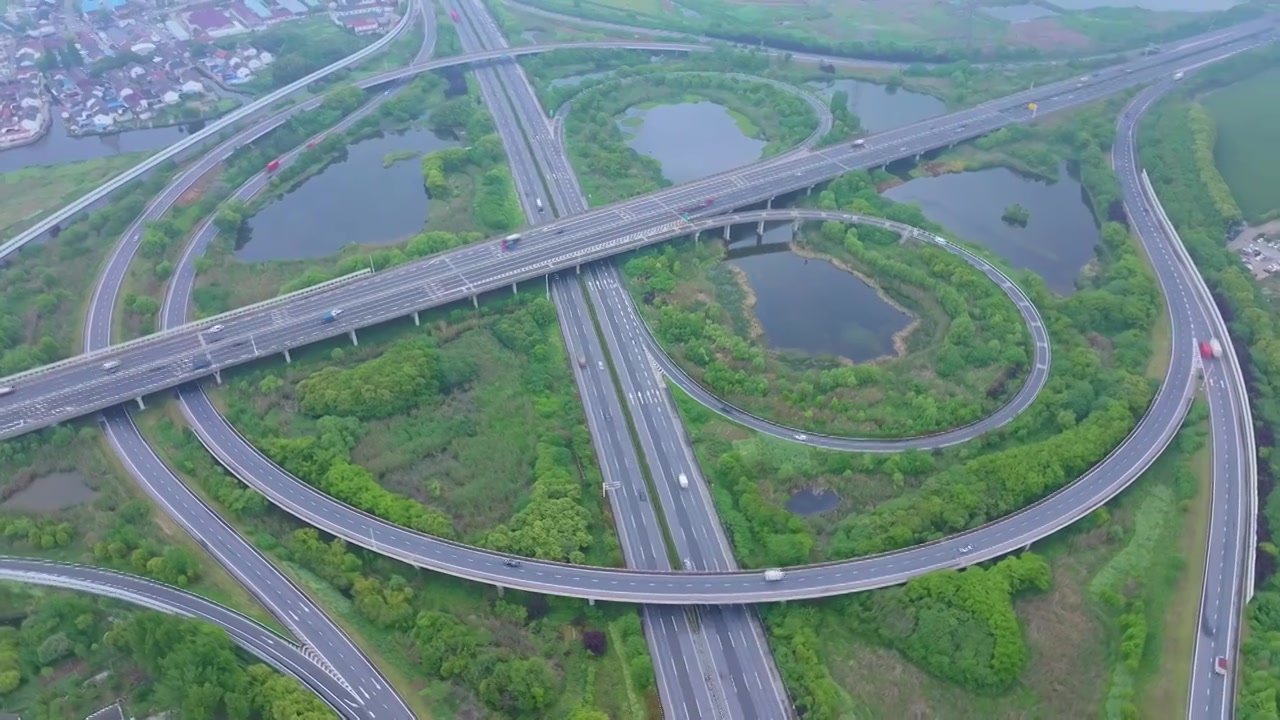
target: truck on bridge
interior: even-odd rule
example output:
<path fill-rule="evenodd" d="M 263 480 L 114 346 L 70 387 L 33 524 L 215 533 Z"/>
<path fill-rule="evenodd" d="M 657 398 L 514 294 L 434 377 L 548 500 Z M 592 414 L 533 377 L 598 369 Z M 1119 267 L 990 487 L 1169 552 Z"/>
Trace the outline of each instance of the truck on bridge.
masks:
<path fill-rule="evenodd" d="M 502 240 L 501 247 L 504 250 L 509 250 L 514 248 L 518 242 L 522 239 L 522 235 L 518 233 L 514 233 L 507 236 Z"/>
<path fill-rule="evenodd" d="M 279 169 L 282 161 L 278 158 L 270 160 L 266 165 L 265 168 L 267 172 L 273 172 Z"/>

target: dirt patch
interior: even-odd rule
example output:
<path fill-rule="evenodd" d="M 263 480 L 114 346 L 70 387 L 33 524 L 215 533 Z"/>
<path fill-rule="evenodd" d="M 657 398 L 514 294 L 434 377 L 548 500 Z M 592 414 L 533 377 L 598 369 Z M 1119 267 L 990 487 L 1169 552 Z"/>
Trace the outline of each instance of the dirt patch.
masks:
<path fill-rule="evenodd" d="M 1065 27 L 1056 18 L 1046 18 L 1011 25 L 1006 40 L 1008 44 L 1030 46 L 1051 50 L 1081 49 L 1088 48 L 1091 44 L 1088 37 L 1072 29 Z"/>
<path fill-rule="evenodd" d="M 1074 553 L 1064 553 L 1054 561 L 1054 585 L 1048 593 L 1031 596 L 1017 603 L 1017 611 L 1025 629 L 1031 656 L 1024 682 L 1035 691 L 1049 717 L 1070 719 L 1091 717 L 1095 714 L 1105 679 L 1103 628 L 1091 610 L 1083 590 L 1088 580 L 1088 573 L 1073 557 Z"/>
<path fill-rule="evenodd" d="M 219 177 L 222 167 L 221 165 L 217 165 L 204 174 L 183 193 L 176 199 L 176 205 L 181 206 L 186 206 L 195 203 L 214 183 Z"/>

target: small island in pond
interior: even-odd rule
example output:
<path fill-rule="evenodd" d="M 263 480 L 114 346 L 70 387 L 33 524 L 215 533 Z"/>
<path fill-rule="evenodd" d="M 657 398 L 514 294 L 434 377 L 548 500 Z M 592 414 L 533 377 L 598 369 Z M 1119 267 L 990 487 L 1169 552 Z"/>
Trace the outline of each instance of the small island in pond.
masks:
<path fill-rule="evenodd" d="M 1003 221 L 1009 224 L 1025 227 L 1029 220 L 1029 211 L 1024 207 L 1018 204 L 1007 206 L 1002 215 Z"/>

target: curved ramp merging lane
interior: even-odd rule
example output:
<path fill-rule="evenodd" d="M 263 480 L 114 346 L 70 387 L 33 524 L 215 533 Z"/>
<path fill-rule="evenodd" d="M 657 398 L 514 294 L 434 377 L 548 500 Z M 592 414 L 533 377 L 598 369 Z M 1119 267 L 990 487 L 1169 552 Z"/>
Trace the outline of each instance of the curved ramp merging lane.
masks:
<path fill-rule="evenodd" d="M 867 562 L 862 559 L 832 567 L 792 570 L 792 578 L 798 573 L 812 573 L 823 577 L 806 582 L 807 588 L 794 587 L 792 582 L 763 584 L 759 572 L 675 575 L 687 590 L 664 583 L 664 589 L 649 592 L 638 589 L 653 583 L 644 579 L 645 572 L 573 566 L 526 559 L 520 568 L 507 568 L 503 554 L 456 544 L 392 525 L 328 497 L 277 466 L 234 429 L 199 387 L 187 386 L 179 393 L 186 417 L 207 448 L 242 481 L 260 491 L 279 506 L 308 523 L 350 542 L 412 564 L 483 582 L 543 592 L 590 598 L 674 603 L 705 602 L 717 596 L 720 602 L 747 602 L 848 592 L 850 580 L 867 587 L 902 581 L 893 573 L 891 582 L 873 574 L 845 573 L 844 566 Z M 959 246 L 913 228 L 880 218 L 830 211 L 788 209 L 773 211 L 762 210 L 694 221 L 693 226 L 708 229 L 729 223 L 768 220 L 833 220 L 870 224 L 913 235 L 958 255 L 994 279 L 1033 319 L 1040 319 L 1034 307 L 1017 286 L 990 263 Z M 950 566 L 958 556 L 944 551 L 930 552 L 931 569 Z M 706 586 L 706 580 L 712 577 L 735 578 L 732 591 Z M 1044 369 L 1036 379 L 1040 387 L 1047 376 L 1049 343 L 1043 334 Z M 482 257 L 488 252 L 482 245 L 466 249 L 459 258 Z M 619 587 L 618 574 L 635 577 L 630 587 Z M 174 302 L 169 307 L 175 308 L 186 303 Z M 1037 384 L 1029 382 L 1027 388 L 1038 389 Z"/>
<path fill-rule="evenodd" d="M 140 577 L 89 566 L 17 557 L 0 557 L 0 579 L 90 593 L 137 605 L 152 610 L 202 620 L 224 629 L 234 643 L 275 669 L 296 678 L 345 718 L 361 717 L 351 711 L 358 704 L 356 694 L 339 676 L 324 671 L 312 658 L 314 650 L 293 643 L 255 620 L 226 607 L 184 590 Z"/>

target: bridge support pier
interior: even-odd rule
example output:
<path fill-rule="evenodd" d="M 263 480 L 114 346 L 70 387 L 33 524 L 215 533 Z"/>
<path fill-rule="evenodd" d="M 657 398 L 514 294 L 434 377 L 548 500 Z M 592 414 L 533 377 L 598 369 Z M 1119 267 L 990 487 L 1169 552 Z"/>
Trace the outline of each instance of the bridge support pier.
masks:
<path fill-rule="evenodd" d="M 764 233 L 764 227 L 765 223 L 763 219 L 758 222 L 756 230 L 757 235 L 762 237 Z"/>
<path fill-rule="evenodd" d="M 772 205 L 774 198 L 771 197 L 767 200 L 766 205 L 766 210 L 772 210 Z"/>
<path fill-rule="evenodd" d="M 141 411 L 146 409 L 142 396 L 137 396 L 135 399 L 138 406 Z"/>
<path fill-rule="evenodd" d="M 353 345 L 354 346 L 358 346 L 358 339 L 355 328 L 349 330 L 349 337 Z"/>
<path fill-rule="evenodd" d="M 499 598 L 503 597 L 505 589 L 502 585 L 496 585 L 497 594 Z"/>
<path fill-rule="evenodd" d="M 415 326 L 420 326 L 420 316 L 418 311 L 414 311 L 412 314 Z"/>
<path fill-rule="evenodd" d="M 588 602 L 590 606 L 595 606 L 596 602 L 594 598 L 588 598 Z"/>
<path fill-rule="evenodd" d="M 478 295 L 472 295 L 471 298 L 472 299 L 474 308 L 478 310 Z"/>
<path fill-rule="evenodd" d="M 919 162 L 922 156 L 922 153 L 917 153 L 914 158 L 915 162 Z"/>
<path fill-rule="evenodd" d="M 731 226 L 726 224 L 723 228 L 723 237 L 725 241 L 730 241 L 730 234 Z"/>
<path fill-rule="evenodd" d="M 700 240 L 701 231 L 695 231 L 693 238 L 695 240 L 695 244 L 697 244 Z"/>
<path fill-rule="evenodd" d="M 215 380 L 218 385 L 222 385 L 223 383 L 221 374 L 221 370 L 216 370 L 214 373 Z"/>
<path fill-rule="evenodd" d="M 581 264 L 577 264 L 575 267 L 575 273 L 578 275 L 582 274 L 581 273 Z"/>
<path fill-rule="evenodd" d="M 812 191 L 814 187 L 815 186 L 809 186 L 806 190 L 806 196 L 811 196 Z"/>
<path fill-rule="evenodd" d="M 801 223 L 799 219 L 795 219 L 797 220 L 793 220 L 792 227 L 792 232 L 793 238 L 799 235 L 801 227 Z"/>
<path fill-rule="evenodd" d="M 518 283 L 514 282 L 513 282 L 511 287 L 514 295 L 518 294 Z"/>
<path fill-rule="evenodd" d="M 283 354 L 287 364 L 292 362 L 290 350 L 286 348 L 283 350 Z"/>

